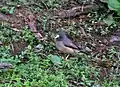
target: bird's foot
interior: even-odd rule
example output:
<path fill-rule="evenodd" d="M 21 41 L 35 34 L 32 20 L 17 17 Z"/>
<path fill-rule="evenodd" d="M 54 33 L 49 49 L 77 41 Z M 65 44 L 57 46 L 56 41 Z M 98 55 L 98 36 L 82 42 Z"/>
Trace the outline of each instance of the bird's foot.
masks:
<path fill-rule="evenodd" d="M 66 61 L 68 59 L 70 55 L 69 56 L 69 53 L 65 59 Z"/>

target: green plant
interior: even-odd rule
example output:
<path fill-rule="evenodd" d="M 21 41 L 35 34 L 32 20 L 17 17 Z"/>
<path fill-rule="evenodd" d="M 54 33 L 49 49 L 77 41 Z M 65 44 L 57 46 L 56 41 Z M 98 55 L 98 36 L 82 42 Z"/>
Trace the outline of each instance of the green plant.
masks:
<path fill-rule="evenodd" d="M 13 14 L 14 13 L 15 7 L 9 7 L 3 6 L 0 10 L 2 13 L 11 14 Z"/>
<path fill-rule="evenodd" d="M 20 53 L 19 55 L 13 56 L 10 54 L 9 49 L 10 51 L 9 42 L 7 46 L 4 46 L 0 47 L 0 56 L 1 56 L 0 60 L 1 62 L 5 62 L 12 63 L 14 67 L 13 68 L 13 69 L 5 71 L 4 70 L 0 72 L 0 78 L 1 86 L 10 87 L 16 86 L 19 87 L 24 87 L 22 86 L 29 87 L 33 87 L 37 86 L 46 87 L 58 87 L 62 86 L 63 87 L 67 87 L 67 83 L 64 77 L 65 77 L 63 73 L 61 72 L 55 72 L 55 74 L 48 69 L 53 65 L 49 58 L 42 59 L 37 53 L 33 52 L 33 48 L 32 48 L 35 38 L 31 33 L 30 31 L 26 29 L 22 32 L 19 34 L 14 34 L 18 32 L 15 32 L 9 29 L 9 27 L 3 27 L 3 26 L 0 28 L 4 30 L 1 30 L 1 37 L 3 42 L 5 38 L 6 39 L 8 39 L 4 41 L 12 42 L 10 41 L 14 39 L 12 38 L 15 36 L 14 40 L 17 39 L 23 39 L 28 42 L 29 45 L 27 46 L 25 50 Z M 12 37 L 8 37 L 12 35 L 10 34 L 14 35 Z M 4 31 L 5 29 L 6 33 Z"/>
<path fill-rule="evenodd" d="M 104 81 L 102 85 L 102 87 L 119 87 L 118 83 L 120 83 L 118 81 L 114 81 L 108 82 L 110 81 Z"/>
<path fill-rule="evenodd" d="M 119 16 L 120 14 L 120 0 L 108 0 L 108 6 L 110 10 L 113 10 L 117 12 Z"/>
<path fill-rule="evenodd" d="M 57 0 L 44 0 L 43 3 L 49 8 L 53 8 L 58 7 L 60 3 L 59 2 L 61 1 Z"/>

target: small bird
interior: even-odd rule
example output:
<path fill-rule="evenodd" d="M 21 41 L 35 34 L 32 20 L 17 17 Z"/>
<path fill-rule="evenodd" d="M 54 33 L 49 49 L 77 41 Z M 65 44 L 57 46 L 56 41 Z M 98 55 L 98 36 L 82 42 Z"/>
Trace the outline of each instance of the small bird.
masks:
<path fill-rule="evenodd" d="M 79 47 L 73 43 L 71 39 L 67 37 L 68 36 L 64 33 L 66 32 L 60 31 L 58 35 L 55 37 L 56 41 L 56 45 L 57 49 L 63 53 L 67 53 L 71 54 L 79 52 Z"/>

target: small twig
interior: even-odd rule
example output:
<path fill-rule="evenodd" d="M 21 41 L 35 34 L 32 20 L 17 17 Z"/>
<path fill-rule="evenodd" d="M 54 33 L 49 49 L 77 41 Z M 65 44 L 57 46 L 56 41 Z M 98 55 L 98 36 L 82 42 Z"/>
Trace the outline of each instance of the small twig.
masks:
<path fill-rule="evenodd" d="M 83 12 L 85 3 L 87 2 L 85 1 L 82 6 L 81 8 L 81 12 Z"/>
<path fill-rule="evenodd" d="M 63 10 L 58 13 L 57 16 L 61 18 L 67 18 L 74 17 L 78 15 L 88 13 L 92 11 L 93 10 L 97 10 L 99 7 L 97 5 L 93 4 L 93 5 L 79 6 L 77 6 L 67 10 Z"/>
<path fill-rule="evenodd" d="M 29 19 L 28 25 L 32 33 L 33 32 L 35 34 L 35 38 L 36 36 L 40 41 L 43 37 L 41 33 L 37 31 L 35 23 L 36 23 L 34 15 L 30 14 L 32 15 L 28 15 L 28 19 Z"/>
<path fill-rule="evenodd" d="M 84 28 L 80 26 L 81 31 L 83 35 L 83 36 L 87 37 L 87 35 L 84 30 Z"/>
<path fill-rule="evenodd" d="M 13 45 L 10 41 L 11 49 L 14 53 L 15 51 L 15 50 Z"/>

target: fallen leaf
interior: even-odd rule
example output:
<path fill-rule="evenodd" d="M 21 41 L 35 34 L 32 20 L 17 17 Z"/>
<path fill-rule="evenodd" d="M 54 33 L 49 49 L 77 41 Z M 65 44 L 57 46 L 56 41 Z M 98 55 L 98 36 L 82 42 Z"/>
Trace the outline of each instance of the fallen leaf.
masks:
<path fill-rule="evenodd" d="M 15 9 L 15 7 L 13 7 L 9 10 L 9 14 L 13 14 Z"/>
<path fill-rule="evenodd" d="M 111 36 L 110 42 L 113 42 L 120 41 L 120 37 L 118 36 Z"/>
<path fill-rule="evenodd" d="M 7 69 L 12 67 L 12 64 L 8 63 L 0 63 L 0 69 Z"/>
<path fill-rule="evenodd" d="M 33 16 L 32 14 L 28 16 L 28 21 L 29 19 L 28 25 L 31 31 L 34 33 L 35 37 L 37 37 L 40 41 L 43 37 L 40 32 L 37 31 L 35 23 L 36 23 L 35 20 L 34 14 Z"/>
<path fill-rule="evenodd" d="M 51 62 L 55 65 L 57 65 L 61 64 L 61 63 L 62 60 L 59 56 L 50 54 L 49 56 L 48 54 L 48 58 L 50 58 Z"/>
<path fill-rule="evenodd" d="M 38 44 L 38 45 L 34 47 L 35 51 L 35 52 L 39 52 L 44 49 L 44 46 L 42 44 Z"/>
<path fill-rule="evenodd" d="M 106 19 L 102 20 L 107 24 L 109 25 L 107 26 L 109 26 L 114 23 L 116 22 L 114 20 L 112 14 L 111 14 L 109 15 L 108 15 Z"/>

